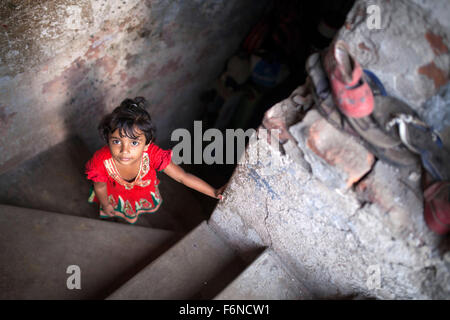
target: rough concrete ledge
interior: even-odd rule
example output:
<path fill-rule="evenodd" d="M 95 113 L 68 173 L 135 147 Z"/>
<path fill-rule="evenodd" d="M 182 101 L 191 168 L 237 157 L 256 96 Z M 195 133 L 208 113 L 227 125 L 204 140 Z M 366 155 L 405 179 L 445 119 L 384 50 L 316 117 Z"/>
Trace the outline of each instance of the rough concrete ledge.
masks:
<path fill-rule="evenodd" d="M 355 138 L 344 132 L 340 131 L 334 127 L 315 110 L 311 110 L 306 116 L 303 121 L 291 127 L 290 131 L 294 138 L 298 141 L 298 145 L 305 155 L 305 159 L 311 166 L 314 176 L 331 188 L 344 191 L 350 188 L 368 173 L 372 168 L 375 162 L 374 156 L 358 142 Z"/>
<path fill-rule="evenodd" d="M 283 263 L 272 250 L 267 249 L 245 270 L 214 299 L 219 300 L 287 300 L 306 300 L 312 298 L 310 294 L 296 278 L 284 267 Z"/>
<path fill-rule="evenodd" d="M 316 297 L 351 297 L 357 295 L 386 299 L 450 299 L 450 254 L 447 240 L 434 234 L 426 227 L 423 217 L 422 193 L 419 182 L 421 170 L 401 171 L 375 159 L 359 144 L 330 126 L 313 111 L 300 123 L 290 130 L 302 152 L 296 152 L 292 142 L 286 156 L 270 151 L 270 147 L 264 139 L 248 147 L 247 154 L 257 153 L 259 157 L 257 163 L 245 162 L 239 166 L 228 187 L 225 202 L 219 204 L 212 218 L 225 234 L 231 230 L 228 221 L 239 221 L 239 228 L 243 230 L 236 239 L 237 229 L 227 235 L 237 243 L 255 232 L 259 235 L 258 242 L 270 247 L 296 272 L 297 278 L 305 284 Z M 423 102 L 435 94 L 449 79 L 450 34 L 445 17 L 450 9 L 447 0 L 427 1 L 406 1 L 358 0 L 337 37 L 346 41 L 362 66 L 376 73 L 390 94 L 406 102 L 420 114 L 424 113 Z M 370 30 L 366 23 L 368 16 L 366 9 L 370 5 L 378 5 L 381 10 L 381 30 Z M 302 155 L 311 167 L 312 174 L 304 169 L 295 158 Z M 256 240 L 247 240 L 250 245 Z M 273 163 L 281 164 L 274 168 Z"/>
<path fill-rule="evenodd" d="M 219 203 L 210 220 L 239 251 L 263 245 L 272 248 L 316 298 L 345 298 L 359 296 L 387 299 L 448 299 L 450 292 L 449 254 L 439 250 L 439 243 L 443 240 L 428 230 L 423 219 L 419 184 L 412 172 L 404 172 L 378 161 L 352 188 L 336 188 L 329 180 L 340 176 L 332 173 L 338 170 L 326 162 L 319 164 L 326 169 L 318 177 L 315 170 L 312 174 L 290 156 L 272 149 L 264 138 L 248 146 L 246 154 L 258 154 L 257 163 L 246 161 L 237 167 L 225 193 L 225 202 Z M 314 168 L 320 160 L 316 157 L 305 157 Z M 315 153 L 306 144 L 305 154 Z M 299 140 L 306 141 L 304 136 L 296 136 Z M 359 161 L 365 161 L 365 155 Z"/>

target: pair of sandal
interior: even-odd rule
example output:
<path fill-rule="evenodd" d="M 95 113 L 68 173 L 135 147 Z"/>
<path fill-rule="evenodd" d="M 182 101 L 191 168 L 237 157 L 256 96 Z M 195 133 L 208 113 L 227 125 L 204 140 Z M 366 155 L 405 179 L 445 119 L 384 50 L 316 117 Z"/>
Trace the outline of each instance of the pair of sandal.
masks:
<path fill-rule="evenodd" d="M 438 134 L 429 128 L 408 105 L 393 97 L 389 97 L 384 87 L 375 74 L 368 70 L 362 70 L 358 63 L 350 54 L 346 45 L 341 41 L 337 41 L 322 58 L 319 53 L 311 55 L 307 60 L 306 69 L 312 81 L 312 93 L 319 111 L 333 124 L 340 129 L 362 138 L 366 146 L 370 150 L 379 158 L 391 164 L 399 166 L 411 166 L 417 164 L 418 155 L 425 169 L 432 175 L 435 180 L 442 181 L 450 180 L 450 154 L 443 148 Z M 350 104 L 356 99 L 360 100 L 368 103 Z M 322 61 L 328 65 L 328 70 L 323 66 Z"/>
<path fill-rule="evenodd" d="M 311 82 L 311 92 L 319 112 L 332 124 L 338 128 L 362 139 L 366 146 L 370 150 L 379 158 L 391 164 L 403 167 L 417 164 L 418 155 L 423 166 L 435 182 L 424 190 L 424 219 L 428 227 L 437 234 L 444 235 L 450 233 L 450 155 L 443 147 L 438 134 L 421 121 L 411 108 L 400 100 L 388 96 L 384 87 L 380 81 L 372 72 L 365 70 L 358 81 L 360 85 L 357 89 L 367 85 L 370 89 L 373 96 L 373 108 L 369 106 L 359 106 L 353 114 L 350 104 L 343 105 L 336 101 L 336 86 L 329 82 L 328 76 L 322 65 L 320 54 L 316 53 L 309 57 L 306 64 L 306 68 Z M 359 76 L 359 71 L 355 75 Z"/>
<path fill-rule="evenodd" d="M 318 110 L 329 122 L 337 128 L 346 132 L 358 139 L 372 152 L 379 158 L 395 166 L 411 166 L 417 164 L 417 157 L 404 147 L 400 138 L 395 134 L 394 130 L 387 130 L 386 126 L 387 122 L 394 114 L 399 113 L 409 112 L 410 109 L 392 97 L 387 97 L 385 89 L 373 73 L 367 70 L 363 71 L 361 78 L 355 81 L 360 84 L 360 88 L 367 86 L 370 90 L 370 95 L 367 101 L 372 101 L 372 105 L 357 106 L 356 112 L 352 113 L 350 104 L 345 104 L 346 99 L 350 99 L 352 95 L 348 94 L 345 99 L 340 100 L 344 102 L 344 106 L 338 103 L 336 96 L 337 92 L 333 87 L 333 83 L 331 82 L 322 62 L 322 58 L 320 53 L 315 53 L 308 58 L 306 64 L 306 69 L 311 81 L 311 92 Z M 354 73 L 355 76 L 360 74 L 360 71 Z M 353 58 L 354 64 L 358 64 Z"/>
<path fill-rule="evenodd" d="M 386 90 L 377 77 L 371 72 L 367 70 L 363 70 L 356 59 L 350 54 L 347 44 L 339 39 L 337 42 L 333 43 L 323 56 L 323 68 L 317 65 L 320 61 L 319 55 L 310 58 L 307 63 L 307 70 L 322 82 L 326 81 L 330 83 L 330 88 L 333 98 L 331 102 L 333 108 L 337 107 L 351 126 L 360 136 L 371 144 L 379 148 L 386 149 L 391 149 L 399 146 L 401 142 L 398 136 L 392 135 L 392 132 L 386 132 L 386 120 L 390 118 L 393 113 L 402 113 L 410 111 L 408 107 L 396 102 L 393 98 L 387 98 Z M 319 82 L 319 97 L 321 94 L 323 84 Z M 321 73 L 320 77 L 316 77 L 319 72 Z M 312 67 L 314 62 L 315 69 Z"/>
<path fill-rule="evenodd" d="M 419 157 L 423 166 L 435 182 L 424 190 L 424 218 L 429 228 L 434 232 L 440 235 L 444 235 L 450 232 L 450 155 L 442 145 L 439 135 L 425 124 L 408 105 L 397 99 L 388 96 L 384 87 L 376 75 L 367 70 L 360 72 L 358 63 L 352 58 L 347 58 L 347 66 L 353 66 L 355 70 L 346 73 L 354 76 L 345 85 L 342 81 L 343 77 L 340 66 L 329 67 L 329 72 L 335 72 L 329 77 L 326 70 L 323 66 L 320 54 L 316 53 L 308 58 L 306 65 L 306 69 L 311 80 L 311 92 L 320 113 L 332 124 L 341 129 L 362 139 L 366 146 L 370 150 L 379 158 L 391 164 L 402 167 L 416 164 Z M 373 101 L 373 105 L 369 104 L 363 104 L 355 105 L 348 102 L 357 95 L 366 95 L 366 101 Z M 323 60 L 329 59 L 332 54 L 328 53 Z M 340 92 L 344 95 L 341 99 L 337 96 Z M 336 44 L 331 50 L 336 52 Z M 340 45 L 339 50 L 347 47 Z M 367 94 L 367 86 L 371 92 Z"/>

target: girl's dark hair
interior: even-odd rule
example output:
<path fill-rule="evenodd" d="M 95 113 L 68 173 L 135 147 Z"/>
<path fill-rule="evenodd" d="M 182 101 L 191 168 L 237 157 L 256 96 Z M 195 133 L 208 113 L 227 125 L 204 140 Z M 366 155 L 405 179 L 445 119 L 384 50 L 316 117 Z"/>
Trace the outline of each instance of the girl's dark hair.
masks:
<path fill-rule="evenodd" d="M 118 129 L 121 137 L 125 136 L 131 139 L 137 139 L 137 134 L 136 129 L 140 129 L 144 133 L 146 140 L 146 145 L 155 140 L 156 130 L 149 114 L 145 109 L 148 107 L 148 103 L 144 97 L 137 97 L 133 99 L 126 99 L 109 114 L 102 119 L 98 127 L 100 134 L 104 140 L 108 143 L 109 135 Z"/>

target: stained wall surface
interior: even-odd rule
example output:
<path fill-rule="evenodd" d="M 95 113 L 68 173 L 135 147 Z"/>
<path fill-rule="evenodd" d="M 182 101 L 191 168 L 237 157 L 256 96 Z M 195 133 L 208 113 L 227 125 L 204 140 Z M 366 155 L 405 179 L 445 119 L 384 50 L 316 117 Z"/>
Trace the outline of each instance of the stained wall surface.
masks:
<path fill-rule="evenodd" d="M 222 0 L 190 1 L 168 0 L 56 0 L 49 1 L 9 0 L 0 2 L 0 172 L 4 172 L 19 162 L 36 154 L 72 135 L 80 136 L 92 152 L 102 144 L 95 130 L 101 116 L 110 111 L 126 97 L 145 96 L 151 103 L 150 113 L 155 120 L 159 135 L 158 140 L 163 144 L 169 140 L 171 131 L 179 127 L 188 127 L 202 111 L 198 96 L 221 72 L 226 60 L 235 52 L 243 38 L 262 12 L 267 1 L 236 0 L 226 1 Z"/>
<path fill-rule="evenodd" d="M 357 58 L 362 67 L 373 71 L 381 80 L 389 94 L 401 99 L 421 115 L 425 114 L 424 103 L 438 92 L 450 79 L 450 29 L 447 17 L 450 15 L 450 2 L 446 0 L 417 0 L 411 1 L 401 0 L 388 2 L 379 0 L 359 0 L 348 15 L 345 25 L 340 31 L 338 37 L 348 43 L 352 54 Z M 379 27 L 375 28 L 374 20 L 370 20 L 373 15 L 367 14 L 368 7 L 376 5 L 379 9 Z M 368 28 L 368 21 L 372 27 Z"/>

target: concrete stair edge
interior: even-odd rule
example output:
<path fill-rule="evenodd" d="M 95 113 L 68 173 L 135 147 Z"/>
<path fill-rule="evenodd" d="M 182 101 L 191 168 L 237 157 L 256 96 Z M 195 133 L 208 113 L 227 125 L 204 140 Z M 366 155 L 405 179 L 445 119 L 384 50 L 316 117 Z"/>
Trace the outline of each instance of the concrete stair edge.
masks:
<path fill-rule="evenodd" d="M 230 247 L 208 226 L 208 222 L 204 221 L 173 246 L 107 298 L 108 300 L 137 299 L 175 300 L 186 299 L 209 299 L 215 296 L 221 290 L 245 268 L 242 261 Z"/>
<path fill-rule="evenodd" d="M 171 231 L 154 229 L 92 219 L 0 204 L 0 251 L 2 258 L 0 262 L 0 299 L 92 299 L 103 298 L 130 278 L 134 274 L 168 249 L 180 236 Z M 80 265 L 82 290 L 68 290 L 66 286 L 67 275 L 66 268 L 70 265 Z"/>
<path fill-rule="evenodd" d="M 312 296 L 306 287 L 287 269 L 285 265 L 274 251 L 270 248 L 266 248 L 255 261 L 254 261 L 222 291 L 218 295 L 214 297 L 214 300 L 307 300 L 312 299 Z"/>
<path fill-rule="evenodd" d="M 176 231 L 158 228 L 153 228 L 144 226 L 136 225 L 121 223 L 117 223 L 110 220 L 106 218 L 101 218 L 99 217 L 94 219 L 90 217 L 73 215 L 67 215 L 64 213 L 31 208 L 14 205 L 4 204 L 0 203 L 0 209 L 5 208 L 10 208 L 14 210 L 18 209 L 31 212 L 36 212 L 40 214 L 52 216 L 56 218 L 64 218 L 66 220 L 79 221 L 83 221 L 95 224 L 100 224 L 106 223 L 111 224 L 120 228 L 126 227 L 124 228 L 131 227 L 143 231 L 158 232 L 172 234 L 182 234 Z"/>

